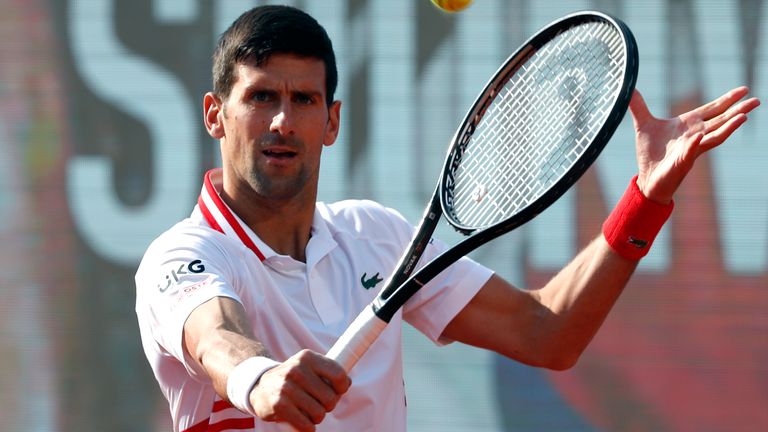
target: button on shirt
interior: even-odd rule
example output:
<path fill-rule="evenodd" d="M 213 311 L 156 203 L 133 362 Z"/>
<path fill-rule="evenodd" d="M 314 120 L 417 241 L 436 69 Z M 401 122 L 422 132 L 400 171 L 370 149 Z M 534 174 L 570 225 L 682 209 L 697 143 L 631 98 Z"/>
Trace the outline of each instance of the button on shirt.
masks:
<path fill-rule="evenodd" d="M 316 204 L 310 240 L 306 248 L 306 263 L 276 253 L 258 238 L 219 198 L 221 170 L 208 172 L 201 196 L 191 216 L 158 237 L 148 249 L 136 274 L 137 296 L 136 308 L 145 354 L 169 403 L 175 431 L 236 430 L 278 431 L 284 429 L 241 412 L 216 395 L 209 378 L 182 349 L 183 323 L 196 307 L 216 296 L 229 297 L 241 303 L 251 321 L 255 336 L 279 362 L 305 348 L 324 354 L 362 309 L 374 299 L 409 242 L 414 228 L 398 213 L 371 201 L 344 201 L 328 205 L 321 203 Z M 491 275 L 491 271 L 465 257 L 422 288 L 392 320 L 381 336 L 350 373 L 353 385 L 318 427 L 317 431 L 405 431 L 406 415 L 402 367 L 401 326 L 404 319 L 437 344 L 449 342 L 440 340 L 441 333 L 453 317 L 464 307 Z M 438 241 L 432 241 L 421 262 L 427 262 L 446 247 Z"/>

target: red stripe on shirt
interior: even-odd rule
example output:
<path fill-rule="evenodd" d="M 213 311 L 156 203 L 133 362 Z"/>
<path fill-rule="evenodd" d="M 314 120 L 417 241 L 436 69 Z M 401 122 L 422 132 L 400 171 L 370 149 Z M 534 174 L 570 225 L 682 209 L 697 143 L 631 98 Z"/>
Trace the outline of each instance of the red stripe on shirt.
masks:
<path fill-rule="evenodd" d="M 224 203 L 223 202 L 214 187 L 210 177 L 213 170 L 211 170 L 206 173 L 204 183 L 205 188 L 215 205 L 219 211 L 233 229 L 240 239 L 248 248 L 252 250 L 261 261 L 265 261 L 265 257 L 253 242 L 251 238 L 248 236 Z"/>
<path fill-rule="evenodd" d="M 222 233 L 224 233 L 223 229 L 220 226 L 208 209 L 204 202 L 202 196 L 199 196 L 198 201 L 198 205 L 204 218 L 210 227 Z"/>
<path fill-rule="evenodd" d="M 206 419 L 182 431 L 183 432 L 207 432 L 210 418 L 206 418 Z"/>
<path fill-rule="evenodd" d="M 216 412 L 221 411 L 225 409 L 234 408 L 234 406 L 229 402 L 225 400 L 216 400 L 213 405 L 212 412 Z"/>
<path fill-rule="evenodd" d="M 249 418 L 225 419 L 213 424 L 208 426 L 207 432 L 220 432 L 226 430 L 237 430 L 252 429 L 255 427 L 255 423 L 254 418 L 251 417 Z"/>
<path fill-rule="evenodd" d="M 210 425 L 210 417 L 204 420 L 181 432 L 220 432 L 226 430 L 236 430 L 253 429 L 255 426 L 255 420 L 251 417 L 246 418 L 236 418 L 224 419 Z"/>

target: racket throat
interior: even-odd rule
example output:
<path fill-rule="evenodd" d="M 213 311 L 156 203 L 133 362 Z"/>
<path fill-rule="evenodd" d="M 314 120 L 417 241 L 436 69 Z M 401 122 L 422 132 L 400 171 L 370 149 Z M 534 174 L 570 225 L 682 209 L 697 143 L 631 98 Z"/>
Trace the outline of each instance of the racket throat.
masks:
<path fill-rule="evenodd" d="M 440 187 L 438 184 L 430 202 L 424 212 L 420 225 L 417 229 L 406 250 L 397 264 L 395 270 L 376 300 L 378 302 L 386 301 L 408 278 L 416 268 L 421 257 L 428 244 L 431 242 L 433 233 L 442 214 L 440 199 L 439 195 Z"/>

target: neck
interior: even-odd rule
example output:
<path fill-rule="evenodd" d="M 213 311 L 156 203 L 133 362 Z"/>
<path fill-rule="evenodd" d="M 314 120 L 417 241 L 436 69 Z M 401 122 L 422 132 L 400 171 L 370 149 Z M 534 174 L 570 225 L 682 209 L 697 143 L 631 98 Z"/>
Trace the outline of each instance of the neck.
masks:
<path fill-rule="evenodd" d="M 226 186 L 220 195 L 224 201 L 262 241 L 279 254 L 289 256 L 301 262 L 306 262 L 305 250 L 311 235 L 311 229 L 314 215 L 316 194 L 311 196 L 296 197 L 286 200 L 269 200 L 252 192 L 246 195 L 226 191 Z"/>

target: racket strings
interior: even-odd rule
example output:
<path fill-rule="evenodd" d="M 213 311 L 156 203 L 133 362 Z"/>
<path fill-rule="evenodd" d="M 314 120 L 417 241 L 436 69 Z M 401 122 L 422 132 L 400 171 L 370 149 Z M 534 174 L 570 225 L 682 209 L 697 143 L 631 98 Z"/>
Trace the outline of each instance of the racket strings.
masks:
<path fill-rule="evenodd" d="M 485 227 L 504 220 L 523 210 L 545 193 L 576 164 L 598 134 L 611 110 L 619 90 L 626 63 L 622 36 L 612 25 L 600 22 L 588 22 L 569 28 L 544 45 L 513 73 L 508 76 L 476 126 L 454 173 L 453 206 L 450 216 L 462 225 L 470 227 Z"/>

